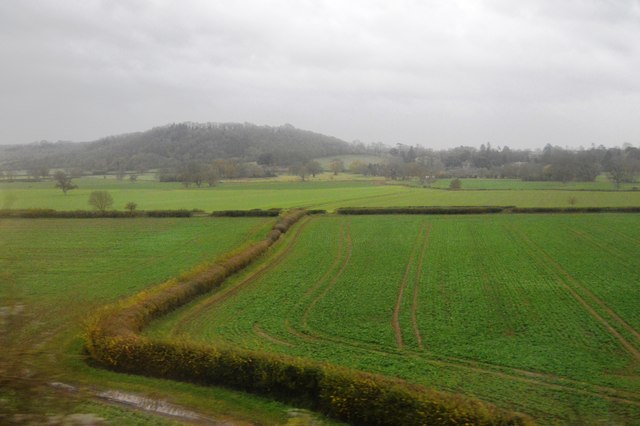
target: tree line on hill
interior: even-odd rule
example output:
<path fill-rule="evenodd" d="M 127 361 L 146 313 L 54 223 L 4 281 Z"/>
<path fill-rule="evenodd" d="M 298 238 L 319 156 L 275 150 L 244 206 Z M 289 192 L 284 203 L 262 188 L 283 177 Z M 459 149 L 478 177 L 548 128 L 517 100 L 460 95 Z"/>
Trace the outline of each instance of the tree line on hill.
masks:
<path fill-rule="evenodd" d="M 352 154 L 379 158 L 375 161 L 355 160 L 346 165 L 338 157 L 330 163 L 329 170 L 335 173 L 346 171 L 353 173 L 399 180 L 417 178 L 427 185 L 437 178 L 446 177 L 461 178 L 466 177 L 513 178 L 525 180 L 574 181 L 593 181 L 600 173 L 606 173 L 616 185 L 633 181 L 640 172 L 640 149 L 627 144 L 621 147 L 607 148 L 603 146 L 574 150 L 548 145 L 540 150 L 520 150 L 507 147 L 494 148 L 488 143 L 476 148 L 464 146 L 443 150 L 400 144 L 390 147 L 380 143 L 365 144 L 358 141 L 348 143 L 339 139 L 295 128 L 290 125 L 275 127 L 233 123 L 181 123 L 154 128 L 148 131 L 108 137 L 88 143 L 44 142 L 27 145 L 0 146 L 0 178 L 10 182 L 16 179 L 17 170 L 25 170 L 31 181 L 49 178 L 51 169 L 66 169 L 68 176 L 75 177 L 85 174 L 115 174 L 120 180 L 127 176 L 131 180 L 149 170 L 157 170 L 160 181 L 179 181 L 188 186 L 214 185 L 221 179 L 264 177 L 287 172 L 305 178 L 325 171 L 316 159 Z"/>
<path fill-rule="evenodd" d="M 634 182 L 640 171 L 640 149 L 627 144 L 622 147 L 607 148 L 602 146 L 573 150 L 547 144 L 542 150 L 513 150 L 508 147 L 493 149 L 490 144 L 482 144 L 479 149 L 463 146 L 445 150 L 435 151 L 424 147 L 399 144 L 389 150 L 389 159 L 383 164 L 356 162 L 349 165 L 349 169 L 356 173 L 398 179 L 413 177 L 419 178 L 427 183 L 431 180 L 441 177 L 466 178 L 509 178 L 530 181 L 576 181 L 587 182 L 594 181 L 601 173 L 605 173 L 617 186 L 625 182 Z"/>

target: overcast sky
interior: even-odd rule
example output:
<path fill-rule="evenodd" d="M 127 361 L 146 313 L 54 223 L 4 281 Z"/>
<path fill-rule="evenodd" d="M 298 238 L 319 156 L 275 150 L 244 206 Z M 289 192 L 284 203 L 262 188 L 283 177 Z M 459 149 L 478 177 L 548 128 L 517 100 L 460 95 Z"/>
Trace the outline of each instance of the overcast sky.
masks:
<path fill-rule="evenodd" d="M 620 145 L 626 142 L 640 146 L 640 0 L 421 0 L 210 0 L 194 1 L 0 0 L 0 143 L 25 143 L 43 139 L 85 141 L 108 135 L 141 130 L 173 122 L 248 122 L 271 125 L 289 124 L 352 141 L 417 144 L 438 148 L 491 142 L 492 146 L 541 147 L 548 143 L 564 146 Z"/>

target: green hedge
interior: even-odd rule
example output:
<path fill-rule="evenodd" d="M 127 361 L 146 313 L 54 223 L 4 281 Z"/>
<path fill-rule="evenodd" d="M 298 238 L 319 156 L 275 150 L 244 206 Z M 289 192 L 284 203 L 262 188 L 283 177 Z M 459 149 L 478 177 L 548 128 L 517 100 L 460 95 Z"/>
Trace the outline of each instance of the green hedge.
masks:
<path fill-rule="evenodd" d="M 5 209 L 0 211 L 0 217 L 5 218 L 120 218 L 143 217 L 191 217 L 194 213 L 189 210 L 163 210 L 133 211 L 134 212 L 110 210 L 106 211 L 87 210 L 59 211 L 51 209 L 27 209 L 19 210 Z"/>
<path fill-rule="evenodd" d="M 265 210 L 260 209 L 242 210 L 231 210 L 215 211 L 211 213 L 211 216 L 216 217 L 276 217 L 281 213 L 282 209 L 276 208 Z"/>
<path fill-rule="evenodd" d="M 227 256 L 213 265 L 165 283 L 155 288 L 144 291 L 124 301 L 105 307 L 94 315 L 86 330 L 86 348 L 91 357 L 109 368 L 129 373 L 187 381 L 202 384 L 214 384 L 265 395 L 296 405 L 316 410 L 353 424 L 369 425 L 448 424 L 532 424 L 528 417 L 509 412 L 460 396 L 438 392 L 396 380 L 296 358 L 246 350 L 151 339 L 139 335 L 140 331 L 152 320 L 218 286 L 229 276 L 245 267 L 263 253 L 307 212 L 300 210 L 285 215 L 276 223 L 266 239 Z"/>
<path fill-rule="evenodd" d="M 474 206 L 448 207 L 410 206 L 408 207 L 345 207 L 336 209 L 336 213 L 344 215 L 368 215 L 391 214 L 474 214 L 501 213 L 510 207 L 498 206 Z"/>
<path fill-rule="evenodd" d="M 636 213 L 640 212 L 640 207 L 633 206 L 629 207 L 531 207 L 497 206 L 477 206 L 449 207 L 428 207 L 413 206 L 409 207 L 345 207 L 336 209 L 336 214 L 349 215 L 371 215 L 394 214 L 441 214 L 446 215 L 469 214 L 521 213 L 626 213 Z"/>

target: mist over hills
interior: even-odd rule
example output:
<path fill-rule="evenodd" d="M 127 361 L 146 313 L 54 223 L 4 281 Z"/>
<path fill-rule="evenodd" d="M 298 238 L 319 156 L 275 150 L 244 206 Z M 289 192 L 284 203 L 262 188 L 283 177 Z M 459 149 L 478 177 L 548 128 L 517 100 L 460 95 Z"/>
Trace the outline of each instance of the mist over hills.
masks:
<path fill-rule="evenodd" d="M 106 137 L 90 142 L 39 142 L 26 145 L 16 145 L 0 146 L 0 166 L 7 169 L 26 169 L 43 166 L 51 168 L 78 168 L 97 171 L 128 170 L 177 167 L 188 162 L 208 162 L 218 159 L 239 159 L 243 161 L 256 161 L 277 166 L 285 166 L 319 157 L 355 153 L 355 146 L 337 138 L 299 129 L 287 124 L 277 127 L 256 125 L 248 123 L 196 123 L 186 122 L 156 127 L 146 131 Z"/>

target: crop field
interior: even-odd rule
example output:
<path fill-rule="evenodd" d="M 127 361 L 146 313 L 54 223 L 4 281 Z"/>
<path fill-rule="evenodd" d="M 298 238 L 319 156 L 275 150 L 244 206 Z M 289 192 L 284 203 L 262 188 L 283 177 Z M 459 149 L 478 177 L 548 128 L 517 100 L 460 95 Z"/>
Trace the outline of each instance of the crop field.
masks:
<path fill-rule="evenodd" d="M 148 180 L 141 180 L 135 183 L 95 177 L 86 177 L 75 181 L 79 188 L 71 191 L 66 196 L 50 182 L 28 182 L 0 183 L 0 208 L 24 209 L 29 208 L 50 208 L 58 210 L 89 209 L 88 198 L 92 190 L 108 190 L 114 198 L 114 209 L 123 210 L 126 203 L 135 202 L 141 210 L 168 209 L 200 209 L 205 211 L 261 208 L 291 208 L 296 207 L 319 208 L 332 211 L 339 207 L 352 206 L 474 206 L 497 205 L 525 207 L 615 207 L 640 206 L 640 191 L 617 191 L 603 190 L 611 185 L 606 182 L 571 184 L 540 182 L 523 182 L 515 180 L 464 179 L 461 191 L 450 191 L 438 186 L 448 187 L 448 181 L 437 182 L 434 189 L 420 187 L 407 181 L 359 180 L 272 181 L 266 180 L 224 182 L 215 187 L 185 188 L 180 183 L 164 183 Z"/>
<path fill-rule="evenodd" d="M 252 267 L 217 292 L 203 297 L 153 324 L 147 333 L 304 357 L 403 378 L 409 381 L 472 396 L 532 415 L 542 423 L 632 423 L 640 417 L 640 284 L 640 216 L 635 214 L 559 215 L 411 216 L 331 216 L 308 218 L 290 232 L 280 251 L 274 253 L 269 261 Z"/>
<path fill-rule="evenodd" d="M 166 218 L 160 219 L 137 218 L 129 219 L 0 219 L 0 348 L 0 370 L 8 364 L 44 372 L 49 380 L 73 384 L 82 383 L 103 388 L 152 393 L 162 390 L 165 394 L 189 404 L 216 408 L 220 413 L 231 412 L 257 413 L 265 418 L 275 415 L 269 411 L 283 410 L 274 403 L 215 389 L 206 390 L 183 384 L 168 384 L 156 380 L 119 375 L 87 366 L 81 356 L 82 334 L 85 318 L 101 306 L 167 280 L 248 242 L 262 239 L 273 224 L 273 219 L 251 218 Z M 82 402 L 75 410 L 90 410 L 108 418 L 116 424 L 165 424 L 159 418 L 90 402 Z"/>

